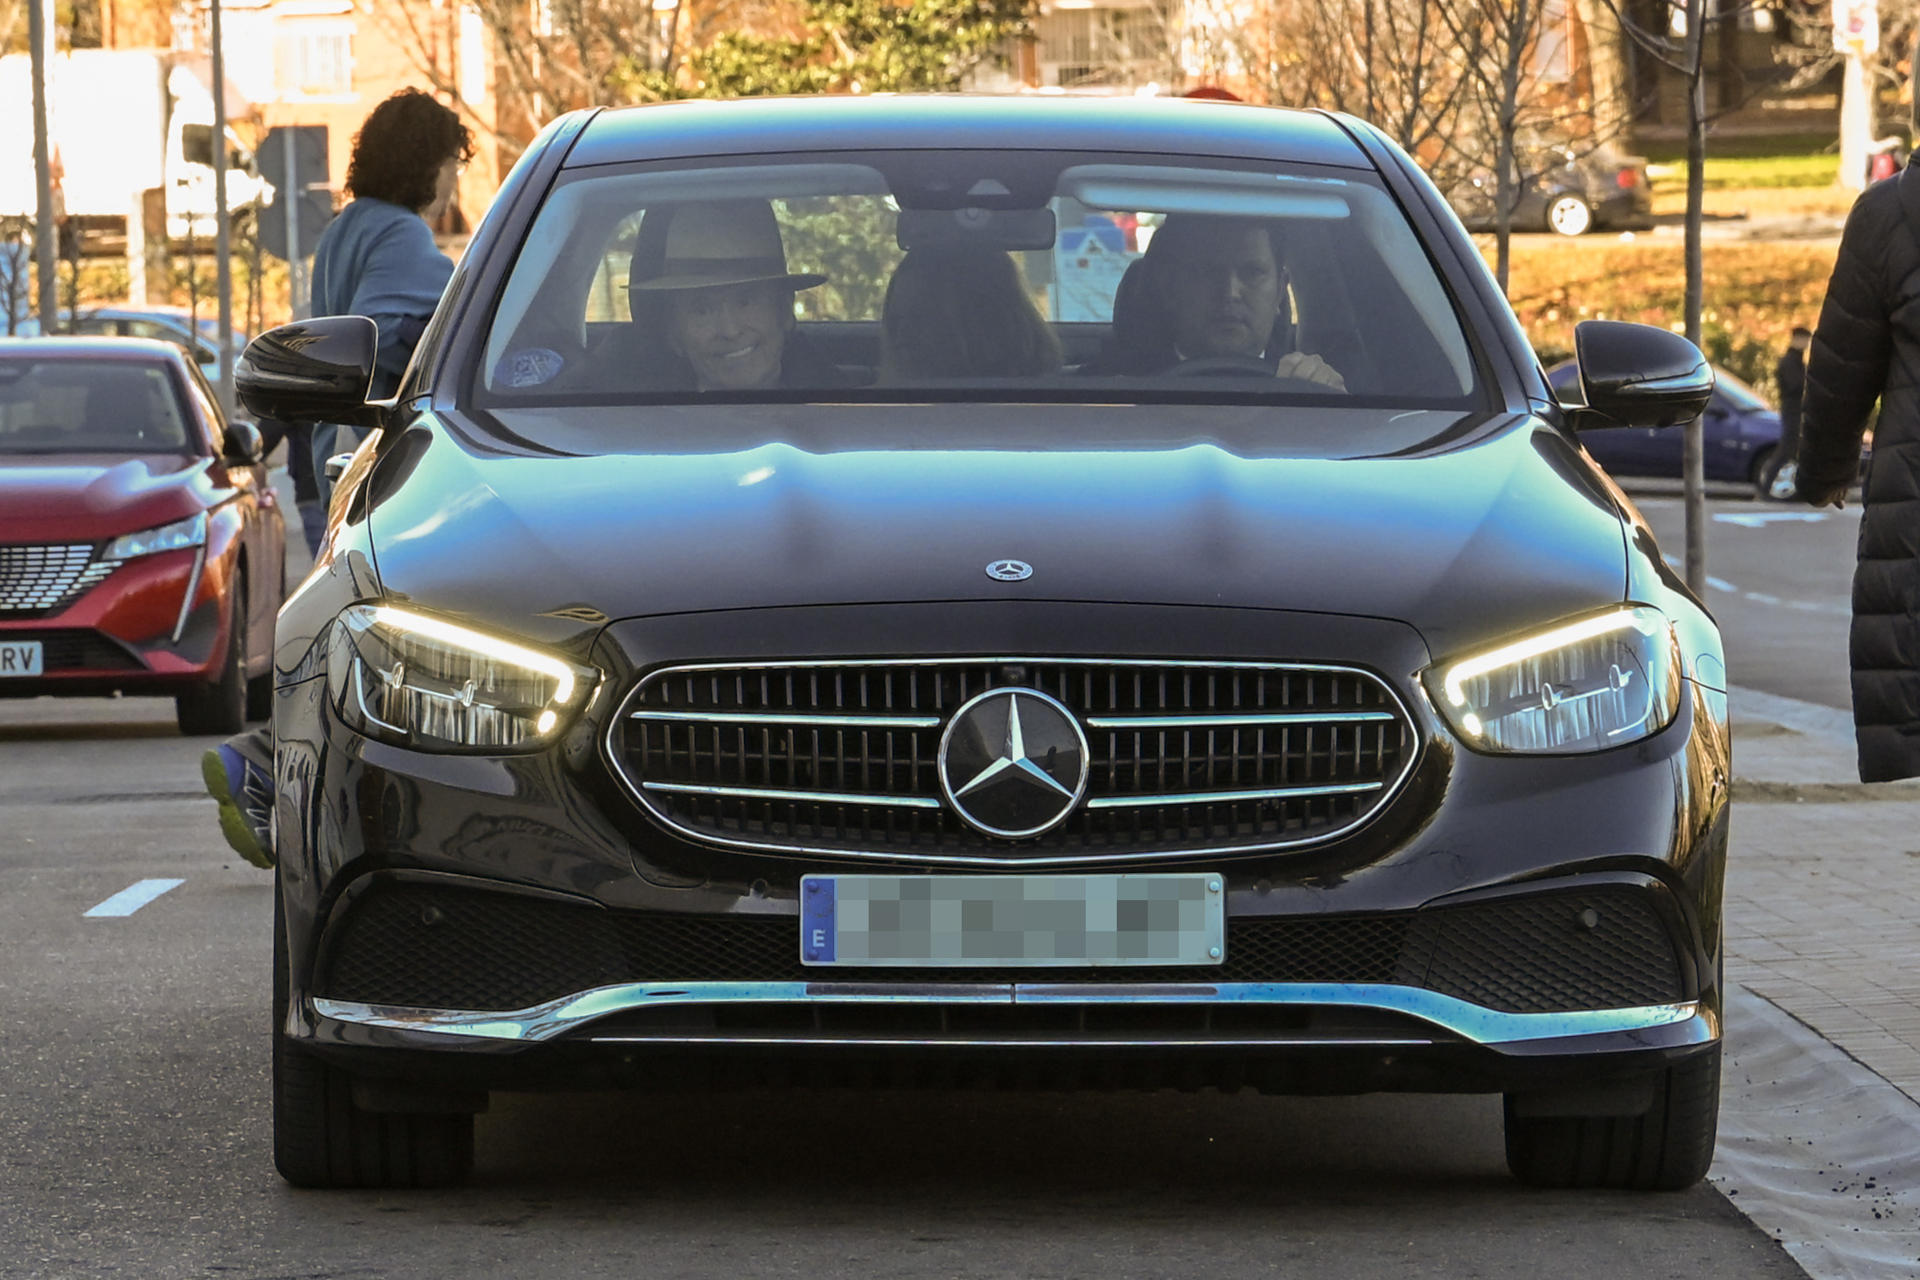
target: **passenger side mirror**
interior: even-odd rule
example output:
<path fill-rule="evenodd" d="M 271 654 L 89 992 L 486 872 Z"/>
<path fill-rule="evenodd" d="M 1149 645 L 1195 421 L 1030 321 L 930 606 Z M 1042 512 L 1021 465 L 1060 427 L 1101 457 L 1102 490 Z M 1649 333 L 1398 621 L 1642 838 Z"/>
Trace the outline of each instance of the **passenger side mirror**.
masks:
<path fill-rule="evenodd" d="M 379 424 L 378 410 L 367 403 L 375 368 L 378 334 L 374 321 L 362 316 L 330 316 L 274 328 L 249 343 L 234 372 L 239 401 L 255 416 L 290 422 L 328 422 L 370 427 Z"/>
<path fill-rule="evenodd" d="M 226 426 L 222 448 L 223 457 L 227 462 L 245 465 L 257 465 L 263 460 L 264 446 L 261 434 L 253 423 L 245 421 L 233 421 Z"/>
<path fill-rule="evenodd" d="M 1575 327 L 1575 350 L 1585 408 L 1568 410 L 1575 430 L 1615 427 L 1666 427 L 1698 417 L 1710 401 L 1716 380 L 1711 366 L 1697 347 L 1681 335 L 1653 326 L 1613 321 L 1584 321 Z"/>

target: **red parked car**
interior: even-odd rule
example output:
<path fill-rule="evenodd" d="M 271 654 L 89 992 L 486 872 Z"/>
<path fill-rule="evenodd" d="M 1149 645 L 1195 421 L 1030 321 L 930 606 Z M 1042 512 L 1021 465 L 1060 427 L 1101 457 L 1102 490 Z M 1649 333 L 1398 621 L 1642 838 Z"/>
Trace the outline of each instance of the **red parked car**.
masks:
<path fill-rule="evenodd" d="M 260 434 L 251 423 L 226 421 L 202 372 L 175 345 L 140 339 L 43 338 L 0 341 L 0 696 L 141 694 L 174 696 L 179 726 L 187 734 L 233 733 L 268 710 L 274 621 L 284 593 L 284 523 L 263 462 Z"/>

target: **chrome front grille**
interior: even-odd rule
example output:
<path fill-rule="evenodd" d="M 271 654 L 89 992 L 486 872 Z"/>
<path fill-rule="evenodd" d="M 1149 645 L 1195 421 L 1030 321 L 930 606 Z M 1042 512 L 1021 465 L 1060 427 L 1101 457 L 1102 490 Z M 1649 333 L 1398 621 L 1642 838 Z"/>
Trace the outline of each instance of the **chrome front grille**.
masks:
<path fill-rule="evenodd" d="M 651 673 L 629 694 L 608 735 L 610 758 L 640 806 L 671 827 L 701 841 L 745 848 L 927 863 L 1025 865 L 1137 860 L 1270 850 L 1323 841 L 1357 827 L 1390 800 L 1412 768 L 1419 740 L 1402 702 L 1380 678 L 1359 669 L 1308 665 L 997 658 L 674 667 Z M 937 768 L 940 738 L 950 714 L 975 695 L 999 686 L 1032 688 L 1059 700 L 1079 719 L 1091 750 L 1085 799 L 1064 823 L 1036 838 L 1012 841 L 989 838 L 962 821 L 943 799 Z"/>
<path fill-rule="evenodd" d="M 89 544 L 0 545 L 0 613 L 32 616 L 53 612 L 65 607 L 108 576 L 118 565 L 117 561 L 94 559 L 94 548 Z"/>

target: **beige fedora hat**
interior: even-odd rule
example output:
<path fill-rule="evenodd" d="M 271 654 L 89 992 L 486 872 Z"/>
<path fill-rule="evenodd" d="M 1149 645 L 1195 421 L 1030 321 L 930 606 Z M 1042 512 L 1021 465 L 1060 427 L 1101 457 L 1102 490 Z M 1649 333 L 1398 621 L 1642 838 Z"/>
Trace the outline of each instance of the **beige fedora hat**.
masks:
<path fill-rule="evenodd" d="M 826 283 L 826 275 L 788 272 L 777 220 L 767 201 L 743 199 L 696 202 L 672 206 L 665 242 L 663 263 L 658 275 L 634 280 L 630 288 L 643 291 L 683 290 L 762 281 L 783 281 L 795 290 Z"/>

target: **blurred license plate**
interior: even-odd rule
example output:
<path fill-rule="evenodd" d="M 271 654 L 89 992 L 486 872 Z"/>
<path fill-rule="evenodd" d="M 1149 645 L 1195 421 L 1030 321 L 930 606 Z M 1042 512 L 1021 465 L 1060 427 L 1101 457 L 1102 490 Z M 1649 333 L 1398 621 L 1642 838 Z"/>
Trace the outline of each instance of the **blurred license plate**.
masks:
<path fill-rule="evenodd" d="M 1223 877 L 1216 873 L 1100 875 L 817 875 L 802 878 L 801 957 L 805 965 L 954 967 L 1035 966 L 1218 965 L 1225 953 Z"/>
<path fill-rule="evenodd" d="M 0 640 L 0 680 L 8 677 L 37 676 L 43 674 L 43 655 L 41 641 L 8 641 Z"/>

